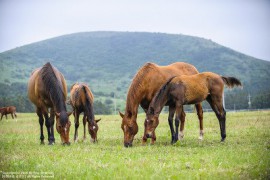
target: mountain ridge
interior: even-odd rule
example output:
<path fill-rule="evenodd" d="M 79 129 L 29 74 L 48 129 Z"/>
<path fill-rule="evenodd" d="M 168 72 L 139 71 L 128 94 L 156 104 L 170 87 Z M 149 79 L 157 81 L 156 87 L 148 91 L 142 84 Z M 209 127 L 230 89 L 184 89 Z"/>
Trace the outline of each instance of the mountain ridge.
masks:
<path fill-rule="evenodd" d="M 32 71 L 49 61 L 63 73 L 69 85 L 79 81 L 88 83 L 93 91 L 97 94 L 104 94 L 111 95 L 115 93 L 117 97 L 124 101 L 129 86 L 137 70 L 147 62 L 153 62 L 159 65 L 167 65 L 177 61 L 183 61 L 194 65 L 200 72 L 211 71 L 226 76 L 234 76 L 240 79 L 244 85 L 244 90 L 247 92 L 258 93 L 270 91 L 270 62 L 252 57 L 218 44 L 208 39 L 186 35 L 178 34 L 138 32 L 93 31 L 95 32 L 82 32 L 64 35 L 33 43 L 0 53 L 0 69 L 2 69 L 0 79 L 0 83 L 7 85 L 14 83 L 19 83 L 26 84 Z M 0 91 L 0 96 L 12 96 L 11 92 L 4 92 Z M 24 88 L 21 93 L 26 93 Z"/>

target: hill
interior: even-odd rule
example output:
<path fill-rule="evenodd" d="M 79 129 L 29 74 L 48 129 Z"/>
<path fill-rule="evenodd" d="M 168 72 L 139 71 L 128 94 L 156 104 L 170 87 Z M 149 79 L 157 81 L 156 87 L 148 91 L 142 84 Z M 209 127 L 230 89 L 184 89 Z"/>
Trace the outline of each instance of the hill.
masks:
<path fill-rule="evenodd" d="M 74 82 L 81 81 L 88 83 L 93 91 L 97 100 L 104 104 L 105 103 L 113 107 L 113 97 L 116 96 L 118 109 L 123 109 L 126 94 L 132 78 L 138 69 L 146 62 L 154 62 L 160 65 L 166 65 L 176 61 L 183 61 L 195 65 L 200 72 L 206 71 L 210 71 L 229 76 L 234 76 L 240 79 L 244 85 L 244 90 L 240 91 L 230 91 L 227 97 L 230 105 L 237 103 L 231 101 L 240 96 L 247 101 L 247 94 L 251 93 L 254 100 L 259 98 L 263 99 L 267 96 L 270 89 L 270 62 L 265 61 L 248 56 L 220 45 L 210 40 L 190 36 L 159 33 L 127 32 L 85 32 L 66 35 L 42 41 L 13 49 L 0 54 L 0 64 L 1 74 L 0 78 L 1 88 L 0 95 L 2 98 L 0 102 L 4 105 L 8 101 L 8 97 L 13 97 L 19 95 L 24 98 L 26 94 L 26 84 L 31 73 L 34 69 L 41 66 L 49 61 L 63 73 L 70 87 Z M 245 107 L 240 107 L 241 103 L 236 108 L 245 108 L 248 104 L 245 101 Z M 235 92 L 238 92 L 237 97 Z"/>

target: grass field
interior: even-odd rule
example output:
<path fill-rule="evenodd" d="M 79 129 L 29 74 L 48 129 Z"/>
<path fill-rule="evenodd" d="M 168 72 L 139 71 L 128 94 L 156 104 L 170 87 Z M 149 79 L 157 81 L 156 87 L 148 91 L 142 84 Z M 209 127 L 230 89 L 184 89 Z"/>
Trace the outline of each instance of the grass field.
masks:
<path fill-rule="evenodd" d="M 22 178 L 29 177 L 53 177 L 57 179 L 131 179 L 270 179 L 270 111 L 260 111 L 258 112 L 239 112 L 235 113 L 231 112 L 227 113 L 227 138 L 225 143 L 220 143 L 220 133 L 217 119 L 213 113 L 204 113 L 204 128 L 205 134 L 203 142 L 198 141 L 199 130 L 197 117 L 194 113 L 187 114 L 184 140 L 173 145 L 170 145 L 170 133 L 166 115 L 162 115 L 160 124 L 156 131 L 157 137 L 157 141 L 155 145 L 151 145 L 141 146 L 141 138 L 143 131 L 142 124 L 143 126 L 144 115 L 139 115 L 138 119 L 139 131 L 135 138 L 132 148 L 123 148 L 123 133 L 120 127 L 121 122 L 119 116 L 96 116 L 97 118 L 101 117 L 103 121 L 99 121 L 98 144 L 91 144 L 89 134 L 86 142 L 71 143 L 71 146 L 64 146 L 60 145 L 60 136 L 56 131 L 56 143 L 54 146 L 40 145 L 39 134 L 39 126 L 36 114 L 18 114 L 17 122 L 9 117 L 7 122 L 4 117 L 0 124 L 0 178 L 11 177 L 18 177 Z M 70 136 L 72 140 L 74 132 L 73 116 Z M 82 138 L 82 122 L 79 131 L 79 137 Z M 47 140 L 47 132 L 45 136 Z"/>

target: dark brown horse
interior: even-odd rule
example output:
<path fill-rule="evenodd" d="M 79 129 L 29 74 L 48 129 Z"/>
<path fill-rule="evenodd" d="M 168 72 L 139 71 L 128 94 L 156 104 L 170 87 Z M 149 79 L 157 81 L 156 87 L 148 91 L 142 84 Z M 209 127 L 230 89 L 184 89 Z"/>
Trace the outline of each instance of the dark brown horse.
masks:
<path fill-rule="evenodd" d="M 14 115 L 17 119 L 16 111 L 16 107 L 14 106 L 10 106 L 6 107 L 0 108 L 1 118 L 2 121 L 2 118 L 5 114 L 7 120 L 7 114 L 11 114 L 12 118 L 13 119 L 14 119 Z"/>
<path fill-rule="evenodd" d="M 219 121 L 220 128 L 221 134 L 221 141 L 224 141 L 226 137 L 226 112 L 223 106 L 223 96 L 224 84 L 231 88 L 235 86 L 242 86 L 240 81 L 233 77 L 224 77 L 214 73 L 208 72 L 198 74 L 189 76 L 181 75 L 183 76 L 174 77 L 168 80 L 155 95 L 150 104 L 147 114 L 145 122 L 145 130 L 148 137 L 151 137 L 155 129 L 159 123 L 159 115 L 164 105 L 169 102 L 175 104 L 177 110 L 176 115 L 177 119 L 182 121 L 180 116 L 183 110 L 183 105 L 188 104 L 196 104 L 201 102 L 205 100 L 208 102 L 215 113 Z M 181 135 L 181 128 L 180 130 L 180 137 Z"/>
<path fill-rule="evenodd" d="M 42 67 L 35 70 L 32 74 L 29 81 L 28 86 L 28 96 L 31 101 L 35 104 L 36 108 L 36 112 L 39 118 L 40 128 L 40 136 L 41 144 L 44 144 L 44 140 L 43 127 L 44 122 L 43 115 L 45 118 L 45 124 L 47 128 L 49 145 L 55 144 L 54 131 L 54 119 L 56 115 L 56 129 L 60 135 L 61 139 L 63 145 L 67 144 L 68 145 L 70 144 L 69 139 L 69 130 L 71 124 L 69 120 L 69 116 L 72 112 L 68 113 L 66 109 L 66 105 L 65 103 L 67 95 L 67 88 L 65 80 L 63 75 L 54 67 L 48 62 Z M 50 108 L 50 118 L 48 114 Z"/>
<path fill-rule="evenodd" d="M 86 131 L 85 126 L 87 121 L 88 123 L 88 130 L 91 137 L 91 142 L 96 142 L 97 140 L 97 135 L 98 127 L 97 122 L 101 121 L 99 120 L 95 120 L 93 109 L 93 103 L 94 97 L 90 89 L 86 84 L 82 83 L 76 83 L 72 85 L 70 93 L 70 102 L 73 108 L 74 112 L 75 131 L 74 138 L 74 142 L 77 142 L 78 138 L 79 117 L 82 112 L 84 113 L 83 119 L 84 131 L 84 136 L 83 138 L 85 141 L 86 137 Z"/>
<path fill-rule="evenodd" d="M 137 73 L 133 79 L 128 92 L 125 111 L 125 115 L 119 112 L 122 119 L 123 117 L 121 127 L 124 133 L 124 146 L 127 147 L 131 146 L 134 138 L 138 131 L 138 126 L 136 120 L 138 111 L 138 107 L 140 104 L 146 113 L 151 101 L 155 94 L 166 81 L 173 76 L 186 75 L 192 75 L 198 73 L 197 69 L 193 66 L 189 64 L 181 62 L 177 62 L 166 66 L 159 66 L 153 63 L 146 63 Z M 172 137 L 172 143 L 177 141 L 178 137 L 175 133 L 173 125 L 173 119 L 176 108 L 175 106 L 169 106 L 169 114 L 168 121 L 170 126 Z M 200 135 L 202 138 L 203 132 L 203 113 L 201 103 L 195 104 L 200 123 Z M 145 132 L 142 139 L 143 145 L 147 140 Z M 153 131 L 152 145 L 156 139 Z M 185 116 L 184 111 L 182 114 L 183 118 Z M 184 127 L 184 122 L 180 125 Z"/>

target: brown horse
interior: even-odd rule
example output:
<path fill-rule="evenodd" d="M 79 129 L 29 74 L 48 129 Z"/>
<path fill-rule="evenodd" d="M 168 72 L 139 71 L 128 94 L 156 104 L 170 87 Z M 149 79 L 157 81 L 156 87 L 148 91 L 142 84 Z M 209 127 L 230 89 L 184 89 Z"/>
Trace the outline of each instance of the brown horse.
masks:
<path fill-rule="evenodd" d="M 155 94 L 166 81 L 173 76 L 186 75 L 192 75 L 198 73 L 197 69 L 193 66 L 189 64 L 182 62 L 177 62 L 166 66 L 159 66 L 153 63 L 146 63 L 137 73 L 133 79 L 128 92 L 125 111 L 125 114 L 119 113 L 122 118 L 122 122 L 121 127 L 124 133 L 124 146 L 127 147 L 131 146 L 134 138 L 138 131 L 138 126 L 136 120 L 138 111 L 138 107 L 140 104 L 146 113 L 151 101 Z M 169 106 L 169 114 L 168 121 L 170 126 L 172 137 L 172 143 L 177 141 L 175 133 L 173 126 L 173 117 L 175 112 L 176 106 Z M 197 114 L 199 118 L 200 126 L 200 135 L 202 138 L 203 132 L 203 114 L 202 107 L 200 103 L 196 104 Z M 145 132 L 142 139 L 143 145 L 147 140 Z M 153 131 L 152 141 L 152 145 L 156 139 Z M 180 125 L 184 127 L 184 122 Z M 182 116 L 185 116 L 184 111 Z"/>
<path fill-rule="evenodd" d="M 10 106 L 6 107 L 0 108 L 1 118 L 2 121 L 2 118 L 5 114 L 7 120 L 7 114 L 11 114 L 12 118 L 13 119 L 14 119 L 14 115 L 17 119 L 16 111 L 16 107 L 14 106 Z"/>
<path fill-rule="evenodd" d="M 40 128 L 40 136 L 41 144 L 44 144 L 43 126 L 44 122 L 43 115 L 45 118 L 45 124 L 47 128 L 49 145 L 55 144 L 54 131 L 54 119 L 56 115 L 56 129 L 60 135 L 61 139 L 63 145 L 67 144 L 68 145 L 70 144 L 69 139 L 69 130 L 71 124 L 69 120 L 69 116 L 72 112 L 68 113 L 66 109 L 66 105 L 65 103 L 67 95 L 67 88 L 65 80 L 63 75 L 54 67 L 48 62 L 42 67 L 35 70 L 32 74 L 29 81 L 28 86 L 28 96 L 31 101 L 35 104 L 36 108 L 36 112 L 39 118 Z M 50 117 L 48 117 L 49 107 L 50 109 Z"/>
<path fill-rule="evenodd" d="M 223 106 L 223 96 L 224 84 L 231 88 L 235 86 L 242 86 L 240 81 L 233 77 L 224 77 L 214 73 L 208 72 L 198 74 L 189 76 L 181 75 L 183 76 L 174 77 L 168 80 L 155 95 L 150 104 L 147 114 L 145 122 L 145 129 L 147 137 L 151 137 L 155 129 L 158 125 L 159 121 L 158 117 L 164 105 L 168 102 L 175 104 L 177 110 L 176 115 L 177 119 L 182 121 L 180 116 L 183 110 L 183 105 L 188 104 L 196 104 L 201 102 L 205 100 L 208 102 L 215 113 L 219 121 L 220 128 L 221 134 L 221 141 L 224 141 L 226 137 L 226 112 Z M 179 136 L 181 136 L 182 130 L 181 128 Z"/>
<path fill-rule="evenodd" d="M 95 120 L 93 109 L 93 103 L 94 97 L 90 89 L 86 84 L 82 83 L 76 83 L 72 85 L 70 93 L 70 102 L 73 108 L 74 116 L 75 127 L 74 142 L 77 142 L 78 138 L 79 117 L 82 112 L 84 113 L 83 119 L 84 131 L 84 136 L 83 138 L 85 141 L 86 137 L 86 131 L 85 126 L 87 121 L 88 123 L 88 130 L 91 137 L 91 142 L 96 142 L 97 140 L 97 135 L 98 127 L 97 122 L 101 121 L 99 120 Z"/>

